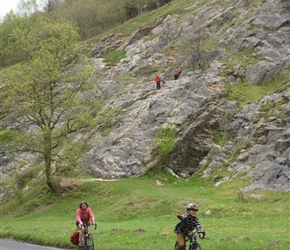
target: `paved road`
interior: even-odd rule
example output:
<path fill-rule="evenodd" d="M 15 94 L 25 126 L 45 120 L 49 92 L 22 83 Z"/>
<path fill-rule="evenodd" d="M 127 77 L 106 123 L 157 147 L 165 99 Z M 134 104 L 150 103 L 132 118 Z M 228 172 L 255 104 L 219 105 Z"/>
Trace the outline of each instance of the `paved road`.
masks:
<path fill-rule="evenodd" d="M 49 247 L 40 246 L 27 243 L 20 242 L 12 240 L 0 239 L 0 249 L 3 250 L 65 250 L 65 249 Z"/>

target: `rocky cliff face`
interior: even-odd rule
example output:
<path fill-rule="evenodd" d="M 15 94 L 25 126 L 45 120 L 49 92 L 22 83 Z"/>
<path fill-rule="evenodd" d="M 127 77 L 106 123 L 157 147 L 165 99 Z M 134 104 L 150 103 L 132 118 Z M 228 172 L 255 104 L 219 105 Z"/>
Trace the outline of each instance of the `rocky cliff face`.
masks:
<path fill-rule="evenodd" d="M 230 176 L 217 181 L 216 185 L 233 178 L 243 172 L 252 178 L 252 184 L 248 189 L 258 188 L 265 189 L 290 190 L 289 147 L 290 143 L 289 130 L 289 103 L 290 93 L 288 88 L 278 93 L 268 96 L 256 103 L 246 105 L 239 111 L 235 102 L 226 99 L 228 93 L 223 83 L 239 84 L 243 78 L 252 84 L 261 85 L 268 82 L 281 72 L 289 70 L 290 43 L 289 39 L 290 23 L 289 5 L 286 1 L 271 0 L 257 3 L 253 1 L 223 1 L 223 3 L 212 1 L 208 4 L 199 5 L 202 1 L 193 3 L 186 15 L 172 15 L 158 21 L 155 26 L 137 30 L 132 36 L 120 43 L 116 36 L 106 39 L 110 47 L 119 42 L 121 48 L 126 50 L 126 58 L 116 67 L 106 68 L 98 58 L 100 45 L 96 44 L 93 46 L 96 57 L 96 63 L 99 68 L 103 68 L 104 74 L 110 81 L 101 83 L 109 101 L 109 105 L 122 108 L 121 119 L 116 130 L 104 138 L 93 138 L 94 146 L 83 160 L 84 165 L 90 166 L 90 171 L 100 177 L 111 178 L 126 176 L 132 177 L 137 176 L 148 167 L 159 165 L 161 160 L 154 157 L 155 146 L 153 139 L 160 127 L 174 126 L 179 134 L 174 149 L 163 163 L 178 174 L 187 177 L 204 167 L 204 177 L 210 174 L 211 170 L 227 163 Z M 158 73 L 163 73 L 167 80 L 159 91 L 155 90 L 153 74 L 140 84 L 129 83 L 122 86 L 114 81 L 116 77 L 127 71 L 138 73 L 144 67 L 158 68 Z M 231 57 L 233 53 L 248 54 L 256 59 L 251 64 L 243 65 L 236 59 Z M 216 133 L 232 140 L 223 147 L 216 145 L 213 139 Z M 170 46 L 181 46 L 187 53 L 161 53 Z M 261 109 L 261 105 L 271 105 L 273 116 L 266 118 Z M 175 66 L 181 67 L 183 71 L 179 80 L 172 80 Z M 213 42 L 212 49 L 200 50 L 203 42 Z M 239 146 L 242 150 L 235 160 L 231 159 L 233 152 Z M 221 61 L 232 61 L 234 66 L 229 70 Z M 229 115 L 234 118 L 230 121 L 225 118 Z M 117 97 L 121 87 L 123 94 Z M 223 71 L 227 72 L 226 76 L 221 76 Z"/>
<path fill-rule="evenodd" d="M 290 191 L 290 98 L 289 79 L 285 81 L 277 93 L 266 96 L 257 102 L 245 105 L 240 109 L 235 101 L 228 101 L 228 90 L 224 87 L 224 83 L 239 84 L 245 80 L 252 84 L 259 85 L 271 82 L 278 74 L 289 74 L 290 50 L 290 5 L 288 1 L 276 0 L 253 1 L 249 0 L 231 1 L 191 1 L 190 7 L 185 8 L 183 13 L 171 15 L 157 21 L 155 26 L 141 28 L 125 39 L 121 34 L 112 34 L 91 45 L 96 68 L 101 69 L 101 75 L 98 83 L 100 91 L 105 98 L 108 107 L 121 108 L 116 128 L 106 137 L 97 132 L 89 139 L 92 148 L 80 162 L 87 167 L 91 173 L 101 178 L 136 177 L 150 167 L 155 167 L 163 164 L 181 177 L 189 177 L 200 169 L 204 169 L 202 178 L 227 165 L 228 176 L 217 176 L 215 186 L 240 176 L 249 176 L 252 180 L 252 185 L 244 189 L 268 189 Z M 161 127 L 175 129 L 177 137 L 173 151 L 164 159 L 156 156 L 157 143 L 154 139 Z M 101 57 L 105 51 L 120 49 L 126 50 L 126 55 L 117 66 L 106 66 Z M 166 82 L 157 92 L 154 81 L 156 72 L 165 75 Z M 218 146 L 214 141 L 216 134 L 229 141 L 223 146 Z M 173 80 L 173 73 L 176 67 L 181 67 L 182 73 L 178 80 Z M 264 110 L 264 106 L 271 107 L 271 116 Z M 119 80 L 129 72 L 130 76 L 125 80 Z"/>

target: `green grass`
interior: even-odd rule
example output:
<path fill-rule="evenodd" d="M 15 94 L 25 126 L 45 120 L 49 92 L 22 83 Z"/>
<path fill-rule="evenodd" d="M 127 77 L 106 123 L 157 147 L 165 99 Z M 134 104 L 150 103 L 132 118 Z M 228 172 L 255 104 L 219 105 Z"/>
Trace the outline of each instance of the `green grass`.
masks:
<path fill-rule="evenodd" d="M 11 141 L 14 136 L 15 136 L 15 132 L 10 129 L 2 130 L 2 128 L 0 128 L 0 145 L 5 145 L 10 141 Z"/>
<path fill-rule="evenodd" d="M 245 82 L 243 83 L 233 85 L 229 83 L 226 83 L 225 86 L 229 91 L 229 95 L 227 99 L 230 100 L 235 100 L 237 103 L 239 107 L 243 107 L 244 105 L 249 103 L 253 103 L 259 100 L 267 94 L 269 94 L 273 93 L 273 89 L 274 89 L 278 86 L 276 85 L 270 84 L 269 83 L 268 88 L 264 85 L 263 86 L 259 86 Z"/>
<path fill-rule="evenodd" d="M 106 53 L 103 55 L 104 61 L 105 63 L 106 61 L 107 65 L 111 66 L 115 66 L 119 63 L 121 59 L 125 57 L 126 51 L 122 50 L 114 50 L 116 51 L 111 51 Z"/>
<path fill-rule="evenodd" d="M 98 181 L 85 183 L 78 188 L 72 182 L 68 187 L 69 191 L 64 195 L 54 195 L 47 192 L 47 188 L 40 188 L 45 184 L 40 182 L 38 189 L 33 189 L 33 193 L 22 192 L 22 204 L 15 200 L 1 205 L 1 218 L 0 237 L 28 241 L 40 244 L 51 245 L 74 249 L 69 240 L 70 234 L 76 229 L 74 221 L 76 210 L 80 201 L 84 200 L 88 201 L 95 214 L 99 226 L 97 230 L 92 230 L 96 248 L 105 250 L 122 249 L 127 250 L 139 248 L 144 249 L 172 249 L 176 238 L 173 229 L 178 220 L 175 215 L 176 208 L 183 211 L 188 202 L 195 202 L 199 204 L 200 208 L 198 215 L 203 227 L 207 232 L 207 238 L 199 243 L 206 249 L 266 249 L 266 245 L 274 240 L 272 249 L 289 249 L 290 245 L 289 234 L 289 193 L 258 191 L 247 193 L 246 194 L 237 191 L 248 184 L 245 180 L 230 181 L 218 187 L 212 185 L 211 176 L 207 179 L 200 179 L 193 177 L 188 181 L 177 179 L 167 174 L 153 171 L 142 177 L 134 179 L 123 179 L 113 182 L 106 182 Z M 262 195 L 260 199 L 250 198 L 252 193 Z M 163 186 L 156 186 L 156 180 L 162 181 Z M 145 232 L 139 232 L 141 228 Z"/>
<path fill-rule="evenodd" d="M 165 128 L 161 127 L 156 135 L 154 139 L 154 141 L 158 144 L 157 149 L 155 153 L 156 153 L 163 158 L 167 157 L 173 150 L 175 145 L 174 144 L 174 143 L 178 136 L 175 127 L 167 127 Z"/>
<path fill-rule="evenodd" d="M 177 1 L 173 1 L 157 9 L 136 17 L 127 21 L 122 24 L 115 27 L 105 32 L 100 35 L 90 39 L 86 41 L 86 43 L 90 43 L 96 41 L 105 36 L 113 33 L 116 34 L 120 33 L 121 30 L 122 32 L 122 36 L 126 37 L 131 36 L 133 32 L 142 27 L 153 26 L 154 26 L 157 20 L 161 18 L 165 18 L 166 16 L 176 14 L 180 15 L 180 17 L 191 11 L 192 10 L 184 10 L 191 5 L 190 4 L 187 0 L 179 0 Z"/>

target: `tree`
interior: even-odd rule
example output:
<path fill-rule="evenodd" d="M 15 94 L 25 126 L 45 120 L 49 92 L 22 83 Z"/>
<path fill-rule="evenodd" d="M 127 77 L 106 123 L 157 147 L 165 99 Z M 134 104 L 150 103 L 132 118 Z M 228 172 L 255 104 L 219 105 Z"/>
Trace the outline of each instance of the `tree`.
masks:
<path fill-rule="evenodd" d="M 47 12 L 51 12 L 57 8 L 61 3 L 61 1 L 59 0 L 43 0 L 41 1 L 44 5 L 44 10 Z"/>
<path fill-rule="evenodd" d="M 96 30 L 99 29 L 99 25 L 96 22 L 98 5 L 96 0 L 75 0 L 73 1 L 66 1 L 59 5 L 59 7 L 53 10 L 52 15 L 54 19 L 59 20 L 65 19 L 66 20 L 72 21 L 76 24 L 79 29 L 79 32 L 84 40 L 92 37 L 96 35 Z"/>
<path fill-rule="evenodd" d="M 63 152 L 63 148 L 69 139 L 69 134 L 85 131 L 88 127 L 93 126 L 93 116 L 98 110 L 98 101 L 91 93 L 93 68 L 89 65 L 86 47 L 78 44 L 79 36 L 74 26 L 69 22 L 60 23 L 46 18 L 38 18 L 30 28 L 23 31 L 17 29 L 13 31 L 8 45 L 26 61 L 2 77 L 4 85 L 0 95 L 2 108 L 5 113 L 5 125 L 7 129 L 12 124 L 11 129 L 17 130 L 22 129 L 18 138 L 19 150 L 42 154 L 45 169 L 46 183 L 53 192 L 61 192 L 62 188 L 56 179 L 57 173 L 55 166 L 55 162 L 59 161 Z M 16 127 L 17 121 L 21 126 Z"/>
<path fill-rule="evenodd" d="M 10 63 L 14 63 L 18 60 L 18 56 L 17 55 L 12 58 L 6 55 L 5 52 L 6 48 L 8 44 L 8 39 L 13 29 L 17 27 L 18 28 L 22 30 L 32 25 L 30 24 L 35 21 L 35 17 L 38 13 L 38 7 L 36 1 L 37 0 L 21 0 L 19 4 L 17 6 L 17 12 L 11 11 L 5 15 L 1 21 L 1 25 L 0 48 L 0 62 L 2 66 L 3 66 Z"/>
<path fill-rule="evenodd" d="M 21 0 L 19 4 L 18 5 L 18 12 L 21 16 L 25 17 L 25 16 L 27 17 L 35 13 L 39 10 L 36 0 Z"/>

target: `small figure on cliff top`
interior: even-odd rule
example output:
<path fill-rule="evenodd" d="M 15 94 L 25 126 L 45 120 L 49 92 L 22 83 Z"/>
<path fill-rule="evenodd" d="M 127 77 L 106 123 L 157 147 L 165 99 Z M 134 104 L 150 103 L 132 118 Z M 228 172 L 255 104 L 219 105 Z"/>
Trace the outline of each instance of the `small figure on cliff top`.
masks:
<path fill-rule="evenodd" d="M 161 89 L 160 82 L 161 84 L 161 79 L 160 75 L 157 74 L 155 79 L 156 85 L 157 90 Z"/>
<path fill-rule="evenodd" d="M 174 79 L 177 80 L 182 72 L 180 69 L 181 68 L 176 68 L 174 75 Z"/>

